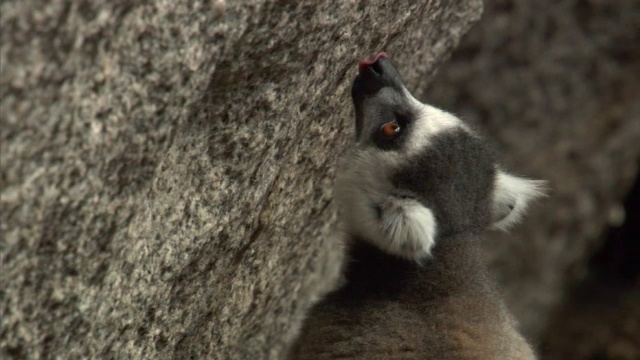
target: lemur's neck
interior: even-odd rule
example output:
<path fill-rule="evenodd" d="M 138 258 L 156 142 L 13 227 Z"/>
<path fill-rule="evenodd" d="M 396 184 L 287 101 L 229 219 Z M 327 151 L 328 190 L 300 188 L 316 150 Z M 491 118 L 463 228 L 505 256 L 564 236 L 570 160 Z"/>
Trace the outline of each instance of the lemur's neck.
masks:
<path fill-rule="evenodd" d="M 407 260 L 385 253 L 364 241 L 354 239 L 350 252 L 351 259 L 347 265 L 345 274 L 347 283 L 336 296 L 344 297 L 345 301 L 356 301 L 360 298 L 365 299 L 402 299 L 407 295 L 406 299 L 412 299 L 417 292 L 421 293 L 419 301 L 424 301 L 426 296 L 434 298 L 469 293 L 493 293 L 493 286 L 487 274 L 487 267 L 480 253 L 478 234 L 461 234 L 439 239 L 432 251 L 432 258 L 424 260 L 422 264 Z"/>

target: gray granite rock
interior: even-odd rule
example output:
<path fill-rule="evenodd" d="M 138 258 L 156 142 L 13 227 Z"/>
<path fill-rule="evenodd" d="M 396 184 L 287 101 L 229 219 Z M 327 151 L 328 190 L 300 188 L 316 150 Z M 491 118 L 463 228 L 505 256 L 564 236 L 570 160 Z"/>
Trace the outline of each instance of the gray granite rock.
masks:
<path fill-rule="evenodd" d="M 342 253 L 335 231 L 335 217 L 331 201 L 333 165 L 353 133 L 348 89 L 358 60 L 380 50 L 388 51 L 414 88 L 423 88 L 436 67 L 481 12 L 480 1 L 425 1 L 421 2 L 353 1 L 172 1 L 154 2 L 49 0 L 3 2 L 1 6 L 1 197 L 0 358 L 114 358 L 127 359 L 208 358 L 245 359 L 280 358 L 299 327 L 304 313 L 333 283 Z"/>
<path fill-rule="evenodd" d="M 486 252 L 504 283 L 509 304 L 530 336 L 536 338 L 546 326 L 550 312 L 565 296 L 566 290 L 586 275 L 588 259 L 603 243 L 608 226 L 620 226 L 625 216 L 622 201 L 639 172 L 640 158 L 640 29 L 640 1 L 563 0 L 525 1 L 487 0 L 482 20 L 471 29 L 450 62 L 443 67 L 427 91 L 426 99 L 475 123 L 495 144 L 505 163 L 520 174 L 550 180 L 551 196 L 534 207 L 522 226 L 510 234 L 498 234 L 486 243 Z"/>

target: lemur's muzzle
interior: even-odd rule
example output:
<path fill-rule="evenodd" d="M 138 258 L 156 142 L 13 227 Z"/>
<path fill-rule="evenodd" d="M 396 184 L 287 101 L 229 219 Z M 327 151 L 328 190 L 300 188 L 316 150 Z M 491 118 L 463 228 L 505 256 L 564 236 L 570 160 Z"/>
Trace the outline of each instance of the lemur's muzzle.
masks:
<path fill-rule="evenodd" d="M 358 69 L 359 73 L 355 78 L 352 87 L 352 98 L 356 112 L 356 138 L 359 138 L 363 129 L 372 126 L 378 126 L 383 125 L 377 123 L 379 117 L 389 112 L 389 119 L 394 108 L 399 108 L 403 106 L 405 101 L 405 91 L 403 82 L 398 72 L 387 56 L 383 51 L 376 55 L 360 62 Z"/>

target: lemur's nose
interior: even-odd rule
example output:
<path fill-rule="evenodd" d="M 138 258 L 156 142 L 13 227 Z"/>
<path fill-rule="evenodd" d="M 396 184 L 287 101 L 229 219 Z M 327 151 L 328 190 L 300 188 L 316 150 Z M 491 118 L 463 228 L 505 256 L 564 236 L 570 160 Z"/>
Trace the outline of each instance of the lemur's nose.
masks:
<path fill-rule="evenodd" d="M 389 59 L 386 53 L 381 52 L 360 62 L 358 68 L 359 74 L 357 75 L 352 88 L 352 95 L 356 97 L 368 96 L 376 93 L 381 89 L 385 87 L 390 87 L 402 92 L 403 82 L 398 72 Z"/>
<path fill-rule="evenodd" d="M 369 58 L 364 60 L 359 63 L 359 73 L 362 73 L 368 68 L 381 75 L 382 73 L 382 68 L 379 63 L 378 60 L 382 58 L 387 58 L 387 54 L 385 52 L 381 52 Z"/>

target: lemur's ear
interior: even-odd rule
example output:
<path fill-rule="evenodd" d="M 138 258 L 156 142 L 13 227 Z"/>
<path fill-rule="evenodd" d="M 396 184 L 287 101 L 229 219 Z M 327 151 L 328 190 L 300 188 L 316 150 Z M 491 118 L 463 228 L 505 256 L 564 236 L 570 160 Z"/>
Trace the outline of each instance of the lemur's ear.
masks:
<path fill-rule="evenodd" d="M 492 217 L 492 228 L 503 230 L 507 230 L 519 222 L 522 218 L 528 205 L 532 200 L 546 195 L 547 187 L 545 181 L 537 180 L 532 180 L 515 176 L 498 169 L 496 173 L 496 178 L 494 186 Z"/>

